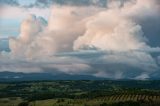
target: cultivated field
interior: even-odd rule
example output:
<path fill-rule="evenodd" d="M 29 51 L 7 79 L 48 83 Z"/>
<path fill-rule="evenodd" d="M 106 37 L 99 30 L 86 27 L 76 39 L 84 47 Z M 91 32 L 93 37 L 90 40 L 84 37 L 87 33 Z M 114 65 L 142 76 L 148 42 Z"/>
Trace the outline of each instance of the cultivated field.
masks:
<path fill-rule="evenodd" d="M 23 82 L 10 82 L 0 83 L 0 106 L 160 106 L 160 88 L 159 84 L 160 81 L 110 81 L 104 80 L 106 81 L 100 80 L 102 81 L 45 81 Z"/>

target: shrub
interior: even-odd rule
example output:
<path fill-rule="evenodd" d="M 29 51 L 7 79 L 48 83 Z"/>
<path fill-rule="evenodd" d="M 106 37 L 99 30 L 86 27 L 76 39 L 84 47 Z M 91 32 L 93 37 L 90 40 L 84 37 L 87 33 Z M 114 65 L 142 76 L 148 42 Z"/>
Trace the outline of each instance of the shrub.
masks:
<path fill-rule="evenodd" d="M 103 103 L 101 104 L 99 105 L 101 106 L 108 106 L 107 103 Z"/>
<path fill-rule="evenodd" d="M 19 105 L 17 106 L 29 106 L 29 102 L 23 102 L 19 103 Z"/>

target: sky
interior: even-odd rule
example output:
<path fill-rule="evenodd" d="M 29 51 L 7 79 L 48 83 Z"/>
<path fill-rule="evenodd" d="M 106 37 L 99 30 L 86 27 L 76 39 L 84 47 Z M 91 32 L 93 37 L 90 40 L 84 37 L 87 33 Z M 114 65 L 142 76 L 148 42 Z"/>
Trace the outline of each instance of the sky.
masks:
<path fill-rule="evenodd" d="M 0 0 L 0 72 L 5 71 L 30 73 L 35 72 L 44 72 L 57 74 L 62 73 L 76 75 L 89 75 L 99 77 L 115 79 L 138 79 L 159 78 L 160 74 L 160 16 L 159 12 L 160 8 L 160 4 L 159 0 Z"/>

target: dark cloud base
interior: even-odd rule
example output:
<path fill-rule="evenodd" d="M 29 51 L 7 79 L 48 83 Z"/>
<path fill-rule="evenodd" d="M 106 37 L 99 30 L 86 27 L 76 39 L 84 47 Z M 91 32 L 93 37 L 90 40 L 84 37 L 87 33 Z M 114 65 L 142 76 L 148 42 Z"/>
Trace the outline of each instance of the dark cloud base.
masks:
<path fill-rule="evenodd" d="M 18 6 L 20 4 L 15 0 L 0 0 L 0 5 L 5 5 Z"/>

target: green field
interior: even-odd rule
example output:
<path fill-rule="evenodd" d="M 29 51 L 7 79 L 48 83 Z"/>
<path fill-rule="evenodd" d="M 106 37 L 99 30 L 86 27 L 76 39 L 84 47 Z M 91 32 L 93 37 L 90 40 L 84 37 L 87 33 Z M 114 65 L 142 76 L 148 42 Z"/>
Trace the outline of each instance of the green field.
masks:
<path fill-rule="evenodd" d="M 84 98 L 86 99 L 70 99 L 66 98 L 52 99 L 42 100 L 30 101 L 30 102 L 22 100 L 21 98 L 1 98 L 0 101 L 0 106 L 27 106 L 27 105 L 24 104 L 28 104 L 28 106 L 114 106 L 119 106 L 119 104 L 128 104 L 128 106 L 132 105 L 135 106 L 159 106 L 160 102 L 160 96 L 156 96 L 138 95 L 111 95 L 113 96 L 97 97 L 99 98 L 90 99 Z"/>
<path fill-rule="evenodd" d="M 160 106 L 160 81 L 112 81 L 102 80 L 100 81 L 45 81 L 23 82 L 1 82 L 0 85 L 0 106 Z"/>

